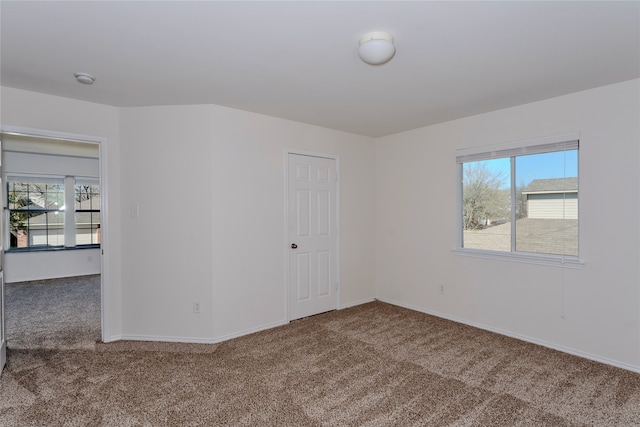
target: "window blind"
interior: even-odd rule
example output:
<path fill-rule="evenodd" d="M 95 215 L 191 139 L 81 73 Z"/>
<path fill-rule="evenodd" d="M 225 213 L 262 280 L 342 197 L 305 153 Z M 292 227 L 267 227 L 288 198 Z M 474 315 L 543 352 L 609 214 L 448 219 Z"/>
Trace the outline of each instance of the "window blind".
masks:
<path fill-rule="evenodd" d="M 579 139 L 577 134 L 569 134 L 552 137 L 548 137 L 487 147 L 476 147 L 468 149 L 456 150 L 456 163 L 461 163 L 512 157 L 517 156 L 571 150 L 579 148 Z"/>
<path fill-rule="evenodd" d="M 64 177 L 60 176 L 47 175 L 47 176 L 40 175 L 36 176 L 32 175 L 11 174 L 7 176 L 7 181 L 10 182 L 33 183 L 40 184 L 64 184 Z"/>

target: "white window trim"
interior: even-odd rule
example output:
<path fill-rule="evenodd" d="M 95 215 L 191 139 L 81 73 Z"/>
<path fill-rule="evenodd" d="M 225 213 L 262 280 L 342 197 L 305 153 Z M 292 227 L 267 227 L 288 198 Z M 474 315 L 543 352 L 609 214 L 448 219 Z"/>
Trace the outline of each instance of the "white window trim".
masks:
<path fill-rule="evenodd" d="M 477 258 L 517 262 L 529 264 L 541 265 L 577 269 L 581 269 L 585 267 L 585 262 L 577 257 L 558 255 L 553 255 L 522 252 L 503 252 L 464 248 L 457 248 L 452 250 L 456 255 Z"/>
<path fill-rule="evenodd" d="M 580 246 L 578 257 L 558 254 L 543 254 L 524 252 L 505 252 L 466 248 L 462 247 L 463 241 L 462 210 L 463 162 L 482 160 L 547 152 L 545 147 L 555 146 L 581 140 L 578 132 L 511 142 L 507 143 L 456 150 L 457 183 L 456 188 L 456 243 L 453 253 L 462 256 L 485 259 L 490 259 L 540 265 L 579 269 L 584 268 L 585 262 L 580 257 Z M 578 242 L 580 242 L 580 223 L 578 219 Z M 578 169 L 580 162 L 580 150 L 578 150 Z M 515 235 L 512 231 L 511 239 L 515 239 Z M 578 173 L 578 182 L 581 177 Z M 511 190 L 515 191 L 513 184 Z"/>

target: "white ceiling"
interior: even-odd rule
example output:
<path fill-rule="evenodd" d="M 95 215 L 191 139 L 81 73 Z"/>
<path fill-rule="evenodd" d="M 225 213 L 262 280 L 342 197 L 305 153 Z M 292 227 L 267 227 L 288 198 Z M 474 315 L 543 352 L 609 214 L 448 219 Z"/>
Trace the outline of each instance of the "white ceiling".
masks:
<path fill-rule="evenodd" d="M 1 84 L 6 86 L 122 107 L 179 104 L 216 104 L 375 137 L 640 77 L 640 2 L 515 1 L 505 2 L 432 2 L 292 1 L 284 2 L 142 1 L 68 2 L 56 1 L 34 2 L 0 1 L 1 33 Z M 356 55 L 360 36 L 371 31 L 389 31 L 395 36 L 397 53 L 389 63 L 379 66 L 366 65 Z M 89 72 L 98 78 L 93 86 L 79 85 L 74 78 L 74 72 Z"/>

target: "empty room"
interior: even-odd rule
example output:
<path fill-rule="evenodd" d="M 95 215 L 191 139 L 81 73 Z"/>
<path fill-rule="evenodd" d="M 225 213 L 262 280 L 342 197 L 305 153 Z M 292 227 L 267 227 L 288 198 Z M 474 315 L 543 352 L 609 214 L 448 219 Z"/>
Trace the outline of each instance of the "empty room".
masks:
<path fill-rule="evenodd" d="M 2 142 L 2 289 L 0 426 L 52 425 L 469 426 L 640 426 L 640 1 L 615 1 L 352 1 L 0 1 L 0 138 Z M 60 283 L 93 290 L 88 294 L 63 291 Z M 64 311 L 65 326 L 51 333 L 47 328 L 56 324 Z"/>

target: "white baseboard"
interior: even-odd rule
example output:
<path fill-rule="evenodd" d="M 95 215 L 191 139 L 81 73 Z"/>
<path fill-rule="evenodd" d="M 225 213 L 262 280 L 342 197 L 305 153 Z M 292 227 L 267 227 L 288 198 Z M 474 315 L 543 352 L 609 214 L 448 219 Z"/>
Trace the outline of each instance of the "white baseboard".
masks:
<path fill-rule="evenodd" d="M 552 349 L 584 358 L 634 372 L 640 373 L 640 367 L 605 358 L 597 356 L 567 347 L 558 345 L 534 338 L 478 323 L 454 316 L 447 315 L 436 311 L 430 310 L 393 300 L 384 298 L 376 298 L 380 301 L 438 317 L 521 340 Z M 276 327 L 286 325 L 288 321 L 282 320 L 218 337 L 212 338 L 177 337 L 150 335 L 119 335 L 110 337 L 107 342 L 111 342 L 121 340 L 154 341 L 211 344 L 218 343 Z M 339 309 L 344 309 L 364 304 L 375 301 L 375 297 L 361 300 L 342 305 Z"/>
<path fill-rule="evenodd" d="M 107 338 L 103 338 L 103 343 L 110 343 L 120 341 L 125 339 L 120 335 L 115 335 Z"/>
<path fill-rule="evenodd" d="M 283 321 L 278 321 L 272 323 L 266 324 L 253 328 L 248 329 L 235 333 L 212 338 L 186 337 L 158 336 L 160 335 L 130 335 L 126 334 L 110 337 L 108 341 L 104 342 L 112 342 L 120 340 L 141 341 L 171 342 L 184 343 L 213 344 L 222 342 L 261 331 L 284 325 L 289 322 Z"/>
<path fill-rule="evenodd" d="M 233 333 L 211 338 L 178 337 L 151 335 L 131 335 L 127 334 L 112 336 L 105 342 L 112 342 L 120 340 L 143 341 L 177 342 L 182 343 L 198 343 L 209 344 L 218 343 L 258 332 L 288 324 L 289 322 L 285 320 L 282 320 L 266 324 Z M 344 309 L 375 301 L 375 298 L 368 298 L 340 306 L 339 309 Z"/>
<path fill-rule="evenodd" d="M 360 305 L 368 303 L 375 301 L 375 298 L 366 298 L 368 299 L 364 299 L 349 303 L 341 305 L 338 309 L 340 310 Z"/>
<path fill-rule="evenodd" d="M 131 341 L 139 341 L 162 342 L 191 343 L 206 344 L 211 344 L 215 342 L 211 339 L 206 338 L 186 337 L 174 337 L 168 336 L 146 335 L 129 335 L 125 334 L 120 336 L 116 339 L 107 342 L 111 342 L 120 340 Z"/>
<path fill-rule="evenodd" d="M 289 323 L 285 320 L 275 322 L 271 323 L 262 325 L 257 327 L 248 329 L 235 333 L 224 335 L 213 339 L 213 343 L 217 343 L 229 340 L 254 333 L 273 328 L 285 325 Z"/>
<path fill-rule="evenodd" d="M 508 331 L 478 323 L 469 321 L 465 319 L 454 316 L 447 315 L 436 311 L 426 309 L 408 304 L 403 303 L 389 299 L 381 298 L 377 298 L 379 301 L 409 309 L 452 321 L 492 332 L 502 335 L 528 342 L 555 350 L 598 362 L 627 370 L 638 373 L 640 373 L 640 367 L 601 357 L 567 347 Z"/>

